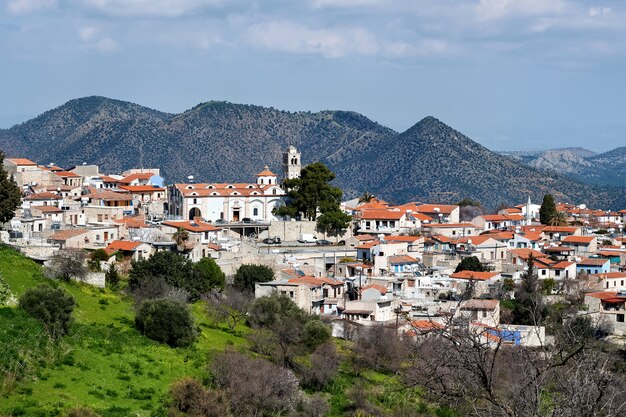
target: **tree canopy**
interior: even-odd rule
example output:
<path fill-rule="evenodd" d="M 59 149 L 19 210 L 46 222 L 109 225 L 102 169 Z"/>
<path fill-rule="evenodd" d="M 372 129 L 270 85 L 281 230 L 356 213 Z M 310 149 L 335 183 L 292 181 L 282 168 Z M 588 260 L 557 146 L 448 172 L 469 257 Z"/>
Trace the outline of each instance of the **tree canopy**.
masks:
<path fill-rule="evenodd" d="M 192 343 L 197 336 L 197 331 L 192 314 L 186 304 L 168 299 L 145 300 L 139 307 L 135 320 L 135 326 L 144 335 L 152 339 L 169 345 L 175 347 L 182 346 L 186 346 Z"/>
<path fill-rule="evenodd" d="M 471 256 L 469 257 L 463 258 L 461 262 L 456 266 L 455 272 L 466 271 L 472 271 L 481 272 L 488 271 L 488 268 L 483 264 L 480 261 L 476 256 Z"/>
<path fill-rule="evenodd" d="M 550 224 L 551 219 L 555 218 L 558 215 L 554 198 L 551 193 L 544 195 L 542 203 L 539 211 L 540 219 L 541 224 L 547 225 Z"/>
<path fill-rule="evenodd" d="M 239 267 L 234 277 L 234 286 L 242 291 L 254 292 L 256 282 L 268 282 L 274 280 L 274 273 L 272 269 L 264 265 L 248 264 L 244 264 Z"/>
<path fill-rule="evenodd" d="M 301 213 L 306 218 L 310 220 L 317 220 L 317 228 L 321 231 L 335 233 L 348 227 L 351 217 L 340 210 L 340 205 L 342 197 L 342 190 L 334 186 L 329 183 L 335 178 L 335 174 L 321 162 L 315 162 L 302 169 L 300 178 L 286 180 L 284 184 L 288 190 L 290 201 L 288 205 L 277 208 L 274 214 L 296 216 Z"/>
<path fill-rule="evenodd" d="M 10 178 L 2 163 L 5 157 L 4 153 L 0 150 L 0 224 L 7 222 L 13 218 L 16 210 L 19 207 L 20 203 L 21 192 L 19 186 L 14 182 L 12 175 Z"/>
<path fill-rule="evenodd" d="M 32 316 L 40 321 L 49 335 L 53 339 L 57 339 L 66 334 L 69 330 L 72 318 L 73 309 L 75 305 L 75 301 L 73 297 L 61 288 L 54 288 L 45 284 L 41 284 L 36 287 L 28 289 L 19 299 L 19 306 Z"/>

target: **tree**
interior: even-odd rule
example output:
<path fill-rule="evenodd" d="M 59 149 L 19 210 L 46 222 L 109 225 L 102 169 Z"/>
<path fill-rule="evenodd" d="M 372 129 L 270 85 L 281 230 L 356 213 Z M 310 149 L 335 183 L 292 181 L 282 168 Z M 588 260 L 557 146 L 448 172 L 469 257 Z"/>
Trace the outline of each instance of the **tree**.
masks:
<path fill-rule="evenodd" d="M 548 225 L 551 219 L 557 215 L 557 211 L 555 202 L 552 194 L 545 194 L 539 211 L 540 219 L 541 224 Z"/>
<path fill-rule="evenodd" d="M 462 259 L 460 263 L 456 266 L 455 272 L 465 271 L 469 271 L 482 272 L 488 271 L 488 268 L 483 264 L 480 261 L 476 256 L 471 256 Z"/>
<path fill-rule="evenodd" d="M 170 398 L 169 411 L 169 416 L 209 417 L 226 417 L 231 416 L 229 403 L 224 392 L 206 388 L 198 381 L 190 377 L 186 377 L 173 383 L 170 388 L 169 393 Z"/>
<path fill-rule="evenodd" d="M 253 359 L 243 354 L 231 351 L 227 351 L 218 355 L 211 363 L 211 372 L 217 385 L 226 392 L 231 403 L 233 414 L 239 416 L 288 415 L 295 407 L 299 397 L 298 380 L 292 371 L 278 366 L 264 359 L 258 358 Z"/>
<path fill-rule="evenodd" d="M 325 233 L 334 235 L 338 235 L 349 227 L 352 217 L 349 215 L 338 209 L 335 210 L 325 211 L 318 217 L 316 226 L 317 230 L 321 231 Z"/>
<path fill-rule="evenodd" d="M 15 182 L 13 176 L 9 176 L 2 163 L 5 158 L 5 154 L 0 150 L 0 226 L 13 218 L 16 210 L 19 206 L 21 202 L 21 191 L 19 186 Z"/>
<path fill-rule="evenodd" d="M 41 284 L 36 287 L 28 289 L 19 299 L 19 307 L 40 321 L 51 338 L 55 340 L 66 334 L 69 330 L 72 318 L 72 314 L 75 303 L 74 298 L 61 288 L 54 288 L 45 284 Z"/>
<path fill-rule="evenodd" d="M 207 303 L 208 315 L 220 320 L 226 320 L 230 331 L 233 331 L 239 323 L 245 320 L 254 297 L 248 292 L 243 292 L 233 287 L 228 287 L 223 293 L 215 291 L 209 294 L 204 298 Z"/>
<path fill-rule="evenodd" d="M 375 199 L 375 196 L 372 194 L 366 191 L 358 198 L 358 203 L 360 204 L 364 203 L 368 203 Z"/>
<path fill-rule="evenodd" d="M 193 265 L 194 279 L 196 283 L 195 286 L 197 291 L 201 294 L 206 294 L 212 289 L 216 288 L 223 289 L 225 284 L 225 275 L 215 261 L 211 258 L 205 257 Z"/>
<path fill-rule="evenodd" d="M 552 215 L 549 220 L 549 225 L 552 226 L 565 226 L 568 224 L 567 219 L 567 214 L 563 211 L 557 211 Z"/>
<path fill-rule="evenodd" d="M 289 179 L 285 181 L 285 187 L 289 190 L 288 194 L 290 201 L 288 205 L 277 208 L 274 214 L 281 215 L 292 215 L 300 213 L 310 220 L 315 220 L 317 216 L 318 210 L 323 213 L 329 211 L 333 211 L 338 210 L 341 202 L 342 192 L 340 189 L 329 184 L 335 178 L 335 174 L 330 170 L 321 162 L 316 162 L 306 166 L 301 172 L 300 178 Z"/>
<path fill-rule="evenodd" d="M 141 333 L 149 338 L 174 347 L 186 346 L 192 343 L 197 336 L 197 331 L 192 314 L 186 304 L 167 299 L 154 299 L 145 301 L 139 306 L 135 320 L 135 326 Z"/>
<path fill-rule="evenodd" d="M 139 290 L 148 286 L 154 287 L 155 283 L 159 283 L 160 288 L 164 291 L 169 290 L 169 287 L 181 288 L 187 290 L 193 300 L 198 300 L 205 289 L 205 282 L 196 282 L 194 275 L 193 265 L 191 261 L 176 253 L 165 251 L 159 251 L 147 259 L 131 262 L 132 267 L 129 276 L 129 288 L 133 293 L 140 292 Z M 151 291 L 155 297 L 160 297 L 165 296 L 163 292 Z"/>
<path fill-rule="evenodd" d="M 189 237 L 189 233 L 184 228 L 180 227 L 179 227 L 177 231 L 173 234 L 173 238 L 176 244 L 179 251 L 183 251 L 185 243 L 188 241 Z"/>
<path fill-rule="evenodd" d="M 319 320 L 313 319 L 307 322 L 303 327 L 300 338 L 303 344 L 311 351 L 315 350 L 318 346 L 322 345 L 330 340 L 332 336 L 330 327 Z"/>
<path fill-rule="evenodd" d="M 236 272 L 234 278 L 234 286 L 241 291 L 254 292 L 255 288 L 255 283 L 260 282 L 268 282 L 274 280 L 274 271 L 269 267 L 264 265 L 250 264 L 244 264 L 239 267 Z"/>
<path fill-rule="evenodd" d="M 322 389 L 336 377 L 340 362 L 340 358 L 334 343 L 331 342 L 320 345 L 311 355 L 311 366 L 302 369 L 302 373 L 303 385 L 319 390 Z"/>
<path fill-rule="evenodd" d="M 474 207 L 480 207 L 481 205 L 481 203 L 479 201 L 470 199 L 471 198 L 464 198 L 455 204 L 461 207 L 471 206 Z"/>
<path fill-rule="evenodd" d="M 101 271 L 101 268 L 100 263 L 109 259 L 109 255 L 107 253 L 104 249 L 98 249 L 93 252 L 92 253 L 90 257 L 89 264 L 90 269 L 94 271 L 99 272 Z"/>
<path fill-rule="evenodd" d="M 108 270 L 106 271 L 105 276 L 105 284 L 109 286 L 111 288 L 115 289 L 118 287 L 120 280 L 119 272 L 118 272 L 116 267 L 115 264 L 111 264 Z"/>
<path fill-rule="evenodd" d="M 84 278 L 88 271 L 84 263 L 85 255 L 83 251 L 79 249 L 62 249 L 53 254 L 49 262 L 49 269 L 51 274 L 55 277 L 67 282 L 72 278 L 75 278 L 80 280 Z"/>
<path fill-rule="evenodd" d="M 526 271 L 522 275 L 520 284 L 515 292 L 515 307 L 513 313 L 513 324 L 532 325 L 540 325 L 544 322 L 547 312 L 546 308 L 544 304 L 538 277 L 534 264 L 534 258 L 531 253 L 527 260 Z"/>

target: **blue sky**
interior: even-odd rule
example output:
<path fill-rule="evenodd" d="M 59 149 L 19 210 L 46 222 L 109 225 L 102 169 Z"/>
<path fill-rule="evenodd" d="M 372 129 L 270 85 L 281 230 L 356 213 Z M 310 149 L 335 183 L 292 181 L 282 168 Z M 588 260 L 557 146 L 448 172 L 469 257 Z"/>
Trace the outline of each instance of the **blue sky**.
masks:
<path fill-rule="evenodd" d="M 79 96 L 99 95 L 126 100 L 167 112 L 180 112 L 208 99 L 269 106 L 290 111 L 336 109 L 357 111 L 386 126 L 403 131 L 427 115 L 433 115 L 493 150 L 525 150 L 579 145 L 599 152 L 626 144 L 626 2 L 615 0 L 257 0 L 6 0 L 0 7 L 0 127 L 8 127 Z"/>

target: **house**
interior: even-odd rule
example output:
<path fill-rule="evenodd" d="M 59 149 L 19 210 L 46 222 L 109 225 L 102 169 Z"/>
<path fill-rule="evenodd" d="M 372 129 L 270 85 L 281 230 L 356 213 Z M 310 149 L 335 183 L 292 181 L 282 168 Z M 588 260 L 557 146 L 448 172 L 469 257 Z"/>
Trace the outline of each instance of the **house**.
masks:
<path fill-rule="evenodd" d="M 571 247 L 575 249 L 574 256 L 588 256 L 597 252 L 598 246 L 597 238 L 594 236 L 579 236 L 574 235 L 570 236 L 567 236 L 560 241 L 563 246 Z"/>
<path fill-rule="evenodd" d="M 615 291 L 604 291 L 585 294 L 585 304 L 588 306 L 587 313 L 596 323 L 602 324 L 606 323 L 613 328 L 613 334 L 618 335 L 626 335 L 626 293 Z"/>
<path fill-rule="evenodd" d="M 419 266 L 419 261 L 415 258 L 411 256 L 407 255 L 396 255 L 394 256 L 388 256 L 387 262 L 389 266 L 389 272 L 396 274 L 400 274 L 407 273 L 412 274 L 416 271 Z"/>
<path fill-rule="evenodd" d="M 58 186 L 63 185 L 63 179 L 60 177 L 54 174 L 54 172 L 40 167 L 34 162 L 25 158 L 4 158 L 3 163 L 9 177 L 13 176 L 14 181 L 21 187 L 25 186 L 40 185 L 51 185 Z"/>
<path fill-rule="evenodd" d="M 596 274 L 604 274 L 610 272 L 610 262 L 608 259 L 596 258 L 586 258 L 577 262 L 577 273 Z"/>
<path fill-rule="evenodd" d="M 116 240 L 109 243 L 105 249 L 110 256 L 115 253 L 119 253 L 126 258 L 132 259 L 134 261 L 139 261 L 148 258 L 151 254 L 152 248 L 150 244 L 139 241 Z"/>
<path fill-rule="evenodd" d="M 460 238 L 456 242 L 456 250 L 465 257 L 470 256 L 475 256 L 482 262 L 492 262 L 505 260 L 508 250 L 508 245 L 495 239 L 490 235 L 482 235 Z"/>
<path fill-rule="evenodd" d="M 345 282 L 324 277 L 300 276 L 255 284 L 255 297 L 258 298 L 269 295 L 274 292 L 282 294 L 290 298 L 299 307 L 310 314 L 337 314 L 339 306 L 343 301 L 345 290 Z"/>
<path fill-rule="evenodd" d="M 339 310 L 341 318 L 363 324 L 371 324 L 377 322 L 390 322 L 396 318 L 395 308 L 396 302 L 390 298 L 388 299 L 384 297 L 377 300 L 359 300 L 347 301 L 345 304 L 345 308 L 340 308 Z"/>
<path fill-rule="evenodd" d="M 491 215 L 481 215 L 474 218 L 471 222 L 475 226 L 483 231 L 488 231 L 496 229 L 505 229 L 511 226 L 512 222 L 510 218 L 504 215 L 496 214 Z"/>
<path fill-rule="evenodd" d="M 258 174 L 256 183 L 226 183 L 174 184 L 169 191 L 169 214 L 185 220 L 200 218 L 206 221 L 213 221 L 221 220 L 231 222 L 239 222 L 244 218 L 249 218 L 255 221 L 266 222 L 279 219 L 272 213 L 275 209 L 285 204 L 286 196 L 284 189 L 280 187 L 277 181 L 277 175 L 271 172 L 267 167 Z"/>
<path fill-rule="evenodd" d="M 100 224 L 113 223 L 115 219 L 120 219 L 126 216 L 134 214 L 133 199 L 131 195 L 127 193 L 120 193 L 109 190 L 97 190 L 93 189 L 90 193 L 82 196 L 83 205 L 82 210 L 84 214 L 86 223 L 91 224 Z"/>
<path fill-rule="evenodd" d="M 440 235 L 452 238 L 456 238 L 470 236 L 474 236 L 478 234 L 477 231 L 476 226 L 471 223 L 434 223 L 430 224 L 422 224 L 422 229 L 423 233 L 430 236 Z"/>
<path fill-rule="evenodd" d="M 459 206 L 455 205 L 435 204 L 418 204 L 414 207 L 416 212 L 426 215 L 431 218 L 432 218 L 434 222 L 443 223 L 458 223 L 460 220 L 460 210 Z"/>
<path fill-rule="evenodd" d="M 626 272 L 606 272 L 608 273 L 594 275 L 600 280 L 602 288 L 614 290 L 622 289 L 626 289 Z"/>
<path fill-rule="evenodd" d="M 473 286 L 472 293 L 473 296 L 478 296 L 489 293 L 490 287 L 496 284 L 501 278 L 500 272 L 481 272 L 464 270 L 451 274 L 449 277 L 451 281 L 451 287 L 459 293 L 463 293 Z"/>
<path fill-rule="evenodd" d="M 455 313 L 454 320 L 460 319 L 466 323 L 477 322 L 490 326 L 498 326 L 500 322 L 500 304 L 499 300 L 479 299 L 471 299 L 461 303 L 458 310 Z"/>
<path fill-rule="evenodd" d="M 152 185 L 127 185 L 118 187 L 129 193 L 133 199 L 133 204 L 134 208 L 141 210 L 146 217 L 151 218 L 163 218 L 167 213 L 167 197 L 166 188 Z"/>
<path fill-rule="evenodd" d="M 59 206 L 63 200 L 62 196 L 56 193 L 48 192 L 40 192 L 38 193 L 33 193 L 26 196 L 22 200 L 22 208 L 28 209 L 32 207 L 41 206 Z"/>
<path fill-rule="evenodd" d="M 75 228 L 73 229 L 61 230 L 55 233 L 48 238 L 48 242 L 59 245 L 61 249 L 70 248 L 84 248 L 89 243 L 89 239 L 88 230 L 85 228 Z"/>
<path fill-rule="evenodd" d="M 369 284 L 361 288 L 360 295 L 361 300 L 378 300 L 385 295 L 390 292 L 388 288 L 378 284 Z"/>
<path fill-rule="evenodd" d="M 582 229 L 578 227 L 568 226 L 545 226 L 542 231 L 545 238 L 551 241 L 558 241 L 565 237 L 572 236 L 582 236 Z"/>
<path fill-rule="evenodd" d="M 401 229 L 401 225 L 406 228 L 407 214 L 399 209 L 389 209 L 365 209 L 359 210 L 356 218 L 359 233 L 390 233 L 399 233 Z"/>

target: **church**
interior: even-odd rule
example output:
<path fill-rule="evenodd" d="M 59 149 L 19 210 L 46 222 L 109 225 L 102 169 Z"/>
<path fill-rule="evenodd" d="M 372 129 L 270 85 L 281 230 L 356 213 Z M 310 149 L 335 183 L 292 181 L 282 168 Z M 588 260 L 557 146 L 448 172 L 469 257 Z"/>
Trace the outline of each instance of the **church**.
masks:
<path fill-rule="evenodd" d="M 178 219 L 191 220 L 198 218 L 208 221 L 242 222 L 243 218 L 258 222 L 267 222 L 278 219 L 272 213 L 274 208 L 284 205 L 286 200 L 286 193 L 278 180 L 278 175 L 272 172 L 267 165 L 257 174 L 255 183 L 179 183 L 171 186 L 169 196 L 169 204 L 170 214 Z M 283 154 L 283 179 L 299 178 L 301 170 L 301 155 L 294 146 L 290 146 Z"/>

